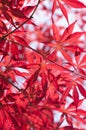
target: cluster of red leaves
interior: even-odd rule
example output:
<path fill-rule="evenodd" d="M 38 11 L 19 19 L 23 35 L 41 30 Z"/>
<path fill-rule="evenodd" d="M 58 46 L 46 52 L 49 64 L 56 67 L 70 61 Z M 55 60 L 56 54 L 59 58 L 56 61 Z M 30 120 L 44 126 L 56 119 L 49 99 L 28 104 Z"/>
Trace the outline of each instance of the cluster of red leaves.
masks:
<path fill-rule="evenodd" d="M 86 81 L 85 83 L 86 77 L 86 34 L 85 30 L 86 22 L 86 6 L 81 2 L 77 0 L 50 0 L 49 2 L 52 6 L 47 7 L 48 4 L 43 0 L 39 1 L 33 0 L 0 0 L 0 130 L 85 130 L 86 122 L 86 108 L 84 108 L 86 99 Z M 47 21 L 46 19 L 45 22 L 41 22 L 40 16 L 40 12 L 44 14 L 43 19 L 47 17 Z M 74 31 L 74 27 L 77 24 L 81 31 L 80 32 Z M 76 17 L 72 23 L 69 18 L 71 14 Z M 63 23 L 59 25 L 60 20 L 63 22 L 63 18 L 68 27 L 65 27 Z M 37 21 L 36 16 L 39 20 L 39 24 Z"/>

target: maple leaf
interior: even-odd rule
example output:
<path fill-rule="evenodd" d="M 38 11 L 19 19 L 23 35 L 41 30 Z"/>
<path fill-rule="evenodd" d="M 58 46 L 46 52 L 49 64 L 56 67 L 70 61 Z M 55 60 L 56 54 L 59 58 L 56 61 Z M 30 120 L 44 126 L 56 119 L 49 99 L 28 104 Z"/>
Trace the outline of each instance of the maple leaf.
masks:
<path fill-rule="evenodd" d="M 65 8 L 62 3 L 58 0 L 58 3 L 60 8 L 66 19 L 69 24 L 68 15 L 68 14 Z"/>

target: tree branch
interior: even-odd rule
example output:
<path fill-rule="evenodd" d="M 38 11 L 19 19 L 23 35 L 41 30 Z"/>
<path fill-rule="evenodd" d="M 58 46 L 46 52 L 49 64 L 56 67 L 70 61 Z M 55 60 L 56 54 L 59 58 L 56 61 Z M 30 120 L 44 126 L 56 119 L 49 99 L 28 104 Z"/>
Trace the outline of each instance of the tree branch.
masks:
<path fill-rule="evenodd" d="M 34 10 L 28 19 L 27 19 L 21 24 L 13 30 L 10 32 L 6 34 L 2 37 L 1 36 L 0 41 L 2 41 L 8 36 L 13 33 L 25 24 L 32 18 L 33 18 L 33 16 L 35 13 L 37 9 L 40 2 L 40 0 L 38 0 L 38 2 Z"/>

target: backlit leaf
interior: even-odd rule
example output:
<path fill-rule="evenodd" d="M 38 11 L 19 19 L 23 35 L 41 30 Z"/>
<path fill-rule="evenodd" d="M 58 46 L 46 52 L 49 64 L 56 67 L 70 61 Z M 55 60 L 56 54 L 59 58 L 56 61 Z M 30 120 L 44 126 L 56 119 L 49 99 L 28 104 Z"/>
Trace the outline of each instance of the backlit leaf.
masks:
<path fill-rule="evenodd" d="M 69 24 L 68 15 L 68 14 L 65 8 L 62 3 L 58 0 L 58 3 L 61 10 L 67 21 Z"/>
<path fill-rule="evenodd" d="M 57 6 L 56 7 L 57 1 L 58 0 L 54 0 L 52 10 L 52 15 L 53 15 L 55 11 Z"/>
<path fill-rule="evenodd" d="M 63 1 L 69 5 L 75 8 L 86 8 L 86 7 L 83 3 L 78 0 L 61 0 Z"/>
<path fill-rule="evenodd" d="M 60 39 L 61 42 L 65 40 L 69 35 L 71 35 L 72 32 L 74 28 L 76 21 L 75 21 L 67 27 L 64 31 L 62 36 L 61 37 L 61 41 Z"/>
<path fill-rule="evenodd" d="M 69 54 L 67 54 L 67 52 L 63 50 L 60 50 L 63 56 L 68 62 L 72 64 L 72 60 Z"/>
<path fill-rule="evenodd" d="M 57 27 L 54 22 L 55 21 L 52 21 L 52 25 L 53 35 L 56 41 L 60 40 L 59 39 L 59 35 Z"/>
<path fill-rule="evenodd" d="M 24 8 L 23 6 L 22 12 L 28 16 L 33 10 L 34 10 L 35 6 L 25 6 Z"/>
<path fill-rule="evenodd" d="M 85 32 L 75 32 L 71 34 L 65 39 L 65 42 L 69 42 L 69 43 L 77 41 L 84 33 Z"/>
<path fill-rule="evenodd" d="M 63 103 L 65 99 L 68 95 L 71 89 L 71 85 L 67 87 L 64 92 L 60 101 L 62 103 Z"/>

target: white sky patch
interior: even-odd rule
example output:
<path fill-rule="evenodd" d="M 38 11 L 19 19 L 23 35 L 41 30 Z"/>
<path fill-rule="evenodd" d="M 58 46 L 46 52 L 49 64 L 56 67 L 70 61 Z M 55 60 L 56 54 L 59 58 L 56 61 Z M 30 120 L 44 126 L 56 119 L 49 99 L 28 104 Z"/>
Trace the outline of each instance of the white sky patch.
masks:
<path fill-rule="evenodd" d="M 85 4 L 86 4 L 86 0 L 78 0 L 84 3 Z"/>

